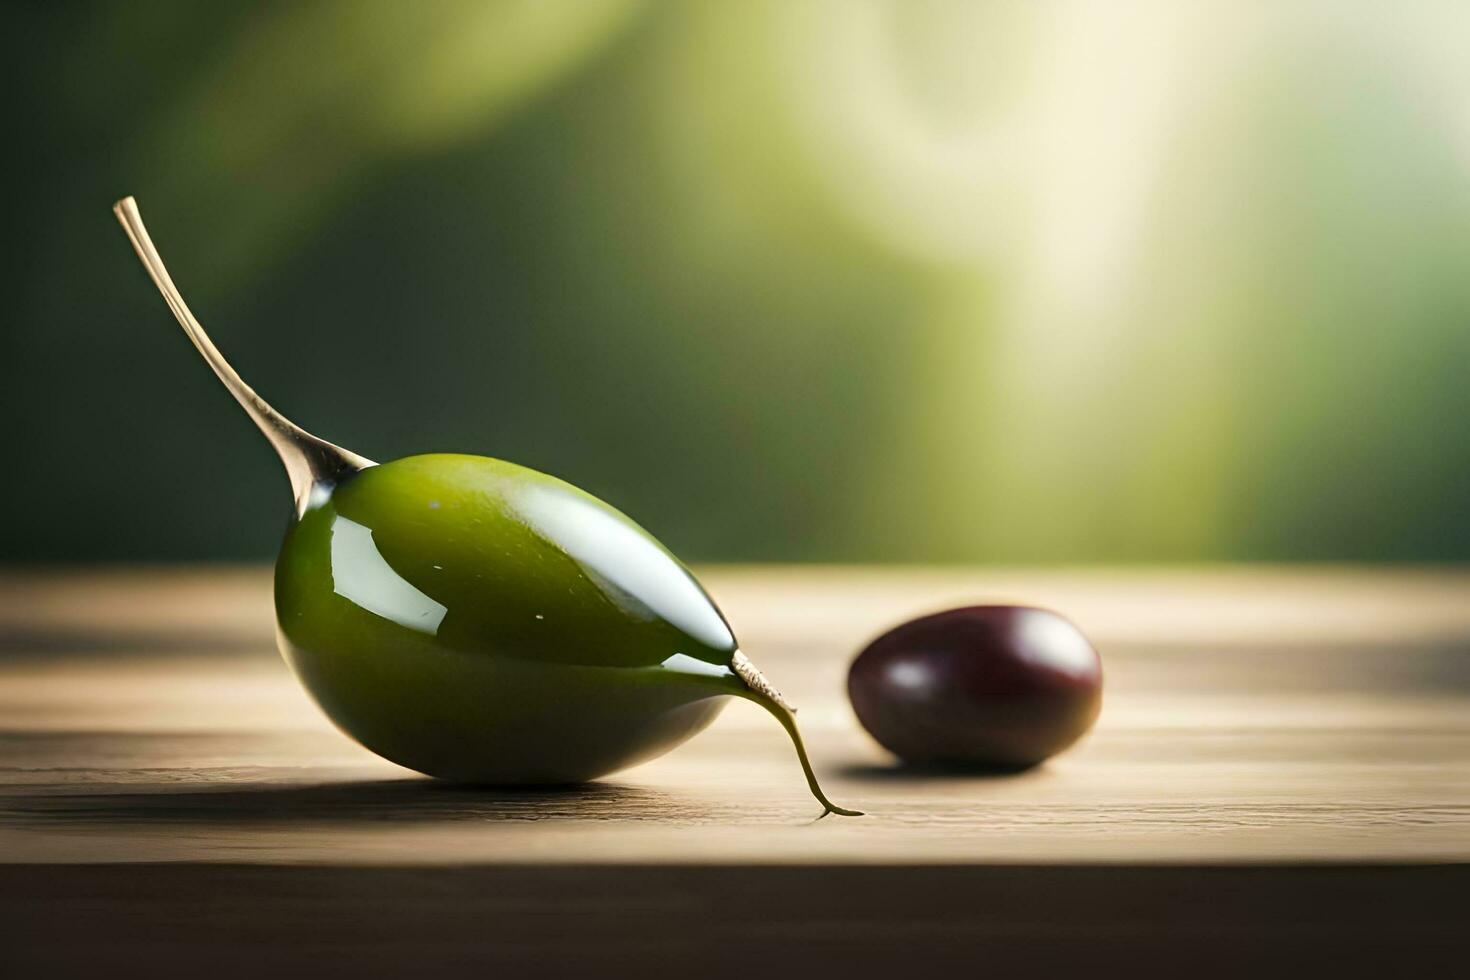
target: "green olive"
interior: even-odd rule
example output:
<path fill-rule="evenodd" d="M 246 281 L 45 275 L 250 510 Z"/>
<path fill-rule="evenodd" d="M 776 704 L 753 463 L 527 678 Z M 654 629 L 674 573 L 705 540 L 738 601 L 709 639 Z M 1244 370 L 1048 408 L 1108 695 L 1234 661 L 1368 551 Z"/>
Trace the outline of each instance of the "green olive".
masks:
<path fill-rule="evenodd" d="M 816 782 L 789 705 L 740 651 L 725 617 L 687 569 L 648 533 L 611 506 L 554 477 L 493 458 L 444 454 L 411 456 L 380 465 L 310 435 L 272 409 L 230 367 L 186 307 L 146 232 L 132 198 L 114 208 L 155 283 L 196 347 L 278 451 L 291 481 L 297 508 L 276 565 L 275 598 L 279 644 L 285 659 L 331 720 L 365 747 L 396 763 L 435 777 L 478 784 L 580 783 L 656 757 L 708 726 L 731 697 L 753 701 L 775 716 L 791 738 L 810 790 L 828 813 L 856 814 L 830 803 Z"/>
<path fill-rule="evenodd" d="M 730 666 L 736 645 L 723 617 L 685 569 L 635 524 L 598 500 L 556 479 L 504 462 L 474 456 L 425 455 L 370 467 L 342 482 L 291 528 L 277 563 L 275 591 L 281 648 L 332 720 L 372 750 L 405 766 L 443 778 L 501 783 L 573 782 L 594 778 L 666 751 L 711 723 L 728 696 L 746 687 Z"/>

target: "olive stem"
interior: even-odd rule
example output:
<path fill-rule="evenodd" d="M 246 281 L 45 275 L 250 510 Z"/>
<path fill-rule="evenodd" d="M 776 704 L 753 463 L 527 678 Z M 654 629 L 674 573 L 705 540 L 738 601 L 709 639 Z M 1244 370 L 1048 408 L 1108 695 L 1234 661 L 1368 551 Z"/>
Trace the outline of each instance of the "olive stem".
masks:
<path fill-rule="evenodd" d="M 374 465 L 372 461 L 312 435 L 276 411 L 247 384 L 220 353 L 189 309 L 171 278 L 144 225 L 134 198 L 130 196 L 117 202 L 113 209 L 144 266 L 185 332 L 217 376 L 259 428 L 277 452 L 286 470 L 299 516 L 308 509 L 315 486 L 337 482 L 342 478 Z"/>
<path fill-rule="evenodd" d="M 753 698 L 770 712 L 786 730 L 792 742 L 811 793 L 824 808 L 823 817 L 830 813 L 845 816 L 863 816 L 864 812 L 841 807 L 830 801 L 821 789 L 810 761 L 794 715 L 791 710 L 773 701 L 763 698 Z"/>
<path fill-rule="evenodd" d="M 810 790 L 824 808 L 823 818 L 830 813 L 847 816 L 862 816 L 862 812 L 839 807 L 831 802 L 822 791 L 810 762 L 795 716 L 796 709 L 749 659 L 742 651 L 736 650 L 732 658 L 732 670 L 745 686 L 742 696 L 757 703 L 771 713 L 785 729 L 791 739 Z"/>

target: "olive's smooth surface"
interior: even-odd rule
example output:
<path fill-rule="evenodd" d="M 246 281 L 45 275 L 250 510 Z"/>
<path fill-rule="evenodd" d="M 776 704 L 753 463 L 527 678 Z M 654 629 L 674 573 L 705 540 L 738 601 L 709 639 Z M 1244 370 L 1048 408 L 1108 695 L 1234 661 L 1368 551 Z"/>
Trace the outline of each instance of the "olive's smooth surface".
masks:
<path fill-rule="evenodd" d="M 612 507 L 553 477 L 499 460 L 465 455 L 421 455 L 367 468 L 335 487 L 290 529 L 277 562 L 275 590 L 280 647 L 298 676 L 334 723 L 370 749 L 404 766 L 442 778 L 493 783 L 566 783 L 591 779 L 662 753 L 710 724 L 729 696 L 750 694 L 731 668 L 736 642 L 718 609 L 684 567 L 648 534 Z"/>
<path fill-rule="evenodd" d="M 907 762 L 966 766 L 1017 768 L 1032 766 L 1070 746 L 1093 725 L 1101 706 L 1102 673 L 1099 655 L 1073 623 L 1051 611 L 1029 607 L 992 605 L 954 609 L 907 622 L 873 640 L 850 665 L 848 692 L 859 721 L 880 744 Z"/>

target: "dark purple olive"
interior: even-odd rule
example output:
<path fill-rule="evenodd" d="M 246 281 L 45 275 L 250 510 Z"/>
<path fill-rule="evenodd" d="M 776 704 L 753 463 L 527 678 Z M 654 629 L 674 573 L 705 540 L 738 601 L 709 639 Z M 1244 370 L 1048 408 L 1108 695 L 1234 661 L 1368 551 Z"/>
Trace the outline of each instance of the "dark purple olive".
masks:
<path fill-rule="evenodd" d="M 1100 711 L 1102 676 L 1099 654 L 1071 622 L 1052 611 L 1030 607 L 994 605 L 959 608 L 909 621 L 878 637 L 861 652 L 850 667 L 848 691 L 857 716 L 869 733 L 888 750 L 908 762 L 983 767 L 1024 768 L 1038 763 L 1073 744 L 1090 728 Z"/>

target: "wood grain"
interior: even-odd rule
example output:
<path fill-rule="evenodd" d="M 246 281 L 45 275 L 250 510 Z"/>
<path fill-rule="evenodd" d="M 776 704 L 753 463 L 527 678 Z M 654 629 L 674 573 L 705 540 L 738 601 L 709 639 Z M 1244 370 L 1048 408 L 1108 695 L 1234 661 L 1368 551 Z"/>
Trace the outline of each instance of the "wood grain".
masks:
<path fill-rule="evenodd" d="M 1287 963 L 1326 939 L 1360 948 L 1352 967 L 1440 955 L 1470 908 L 1470 574 L 1433 570 L 1235 569 L 1074 572 L 730 568 L 705 575 L 755 660 L 794 700 L 831 796 L 871 815 L 818 820 L 781 732 L 753 707 L 734 704 L 708 732 L 663 759 L 586 787 L 553 791 L 474 790 L 442 786 L 372 757 L 329 727 L 272 650 L 268 572 L 254 568 L 0 573 L 0 919 L 14 931 L 0 953 L 31 969 L 50 955 L 87 970 L 103 961 L 59 946 L 59 921 L 84 922 L 111 956 L 130 949 L 148 968 L 186 971 L 217 944 L 266 933 L 287 944 L 275 955 L 230 961 L 273 970 L 312 943 L 292 930 L 296 915 L 314 919 L 338 963 L 360 962 L 342 943 L 412 960 L 413 941 L 391 930 L 392 916 L 422 917 L 446 968 L 593 963 L 576 941 L 552 958 L 550 916 L 573 896 L 582 941 L 619 947 L 628 966 L 686 954 L 727 927 L 750 931 L 791 962 L 815 966 L 818 954 L 877 969 L 885 943 L 921 941 L 939 962 L 984 948 L 998 964 L 1056 966 L 1102 948 L 1115 963 L 1209 941 L 1222 946 L 1212 964 Z M 947 605 L 1005 597 L 1050 605 L 1073 616 L 1104 652 L 1107 699 L 1097 730 L 1072 752 L 1019 776 L 965 778 L 897 769 L 857 728 L 841 690 L 847 661 L 867 638 L 899 618 Z M 450 906 L 478 908 L 497 923 L 488 947 Z M 190 940 L 157 938 L 207 907 L 218 917 Z M 748 973 L 752 958 L 730 954 L 706 972 Z M 1342 899 L 1401 887 L 1393 906 Z M 660 939 L 659 918 L 687 921 Z M 379 939 L 351 937 L 373 922 Z"/>

